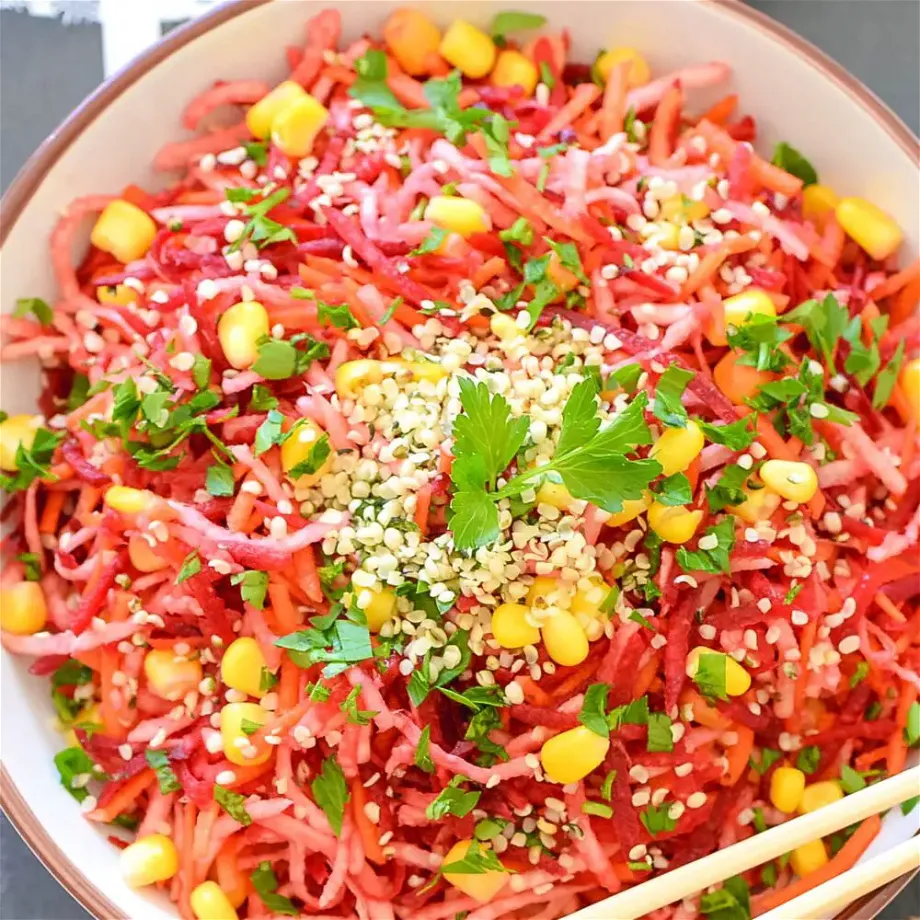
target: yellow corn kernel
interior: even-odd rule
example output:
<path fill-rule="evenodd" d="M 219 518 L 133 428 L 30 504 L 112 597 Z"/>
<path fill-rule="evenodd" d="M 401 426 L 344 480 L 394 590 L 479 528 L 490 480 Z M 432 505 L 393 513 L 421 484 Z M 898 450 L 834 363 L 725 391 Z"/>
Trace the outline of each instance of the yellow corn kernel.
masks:
<path fill-rule="evenodd" d="M 335 371 L 335 385 L 338 396 L 342 399 L 356 399 L 361 390 L 370 385 L 380 383 L 384 376 L 382 362 L 369 359 L 361 359 L 340 364 Z"/>
<path fill-rule="evenodd" d="M 103 724 L 103 722 L 98 703 L 91 703 L 83 708 L 77 715 L 69 727 L 64 733 L 64 739 L 68 747 L 82 747 L 74 728 L 88 725 L 95 726 Z M 64 725 L 59 720 L 57 725 L 58 729 L 63 731 Z"/>
<path fill-rule="evenodd" d="M 539 77 L 536 65 L 521 52 L 509 49 L 505 49 L 499 53 L 490 78 L 492 85 L 499 87 L 506 87 L 521 86 L 527 96 L 532 95 L 536 87 Z"/>
<path fill-rule="evenodd" d="M 509 877 L 508 873 L 496 870 L 491 870 L 481 873 L 444 873 L 445 880 L 468 896 L 482 903 L 492 900 L 505 885 Z M 442 866 L 449 866 L 463 859 L 472 844 L 472 840 L 460 840 L 455 843 L 443 858 Z M 487 845 L 478 844 L 481 848 Z"/>
<path fill-rule="evenodd" d="M 650 242 L 659 246 L 663 249 L 671 251 L 676 251 L 680 249 L 680 226 L 676 223 L 665 221 L 661 221 L 656 224 L 656 231 L 649 239 Z"/>
<path fill-rule="evenodd" d="M 552 576 L 535 576 L 534 580 L 529 589 L 526 599 L 526 605 L 540 609 L 544 609 L 551 606 L 568 606 L 567 602 L 569 591 L 559 578 Z"/>
<path fill-rule="evenodd" d="M 540 755 L 542 766 L 547 778 L 556 783 L 565 784 L 577 782 L 585 778 L 602 764 L 609 750 L 610 740 L 595 733 L 585 726 L 580 726 L 561 733 L 548 740 L 543 744 Z"/>
<path fill-rule="evenodd" d="M 10 416 L 0 424 L 0 469 L 9 472 L 14 472 L 18 470 L 16 455 L 20 446 L 25 450 L 31 449 L 37 430 L 42 427 L 42 416 L 20 414 Z"/>
<path fill-rule="evenodd" d="M 505 313 L 495 313 L 490 318 L 490 330 L 496 337 L 502 341 L 512 341 L 523 337 L 524 331 L 515 321 L 511 316 Z"/>
<path fill-rule="evenodd" d="M 259 352 L 259 340 L 269 335 L 270 323 L 268 313 L 262 304 L 256 301 L 241 301 L 229 308 L 219 319 L 217 328 L 219 341 L 225 356 L 233 368 L 240 370 L 248 369 L 256 362 Z"/>
<path fill-rule="evenodd" d="M 598 76 L 606 83 L 614 66 L 627 61 L 631 63 L 627 76 L 627 83 L 630 88 L 635 88 L 649 82 L 651 75 L 650 67 L 644 57 L 636 48 L 623 46 L 611 49 L 602 53 L 595 61 L 594 68 Z"/>
<path fill-rule="evenodd" d="M 550 617 L 544 624 L 541 631 L 544 645 L 549 656 L 558 664 L 565 666 L 578 665 L 588 657 L 589 643 L 585 630 L 572 613 L 561 611 Z"/>
<path fill-rule="evenodd" d="M 138 515 L 148 513 L 154 510 L 159 501 L 156 495 L 148 490 L 143 490 L 125 486 L 116 485 L 109 487 L 104 496 L 104 502 L 107 506 L 120 513 L 127 515 Z"/>
<path fill-rule="evenodd" d="M 570 606 L 570 612 L 577 617 L 583 616 L 594 619 L 602 615 L 601 609 L 613 589 L 606 583 L 600 575 L 588 576 L 592 587 L 586 589 L 581 588 L 575 593 Z"/>
<path fill-rule="evenodd" d="M 710 212 L 710 208 L 705 202 L 692 199 L 684 195 L 679 194 L 671 197 L 660 203 L 659 219 L 675 223 L 688 223 L 706 218 Z"/>
<path fill-rule="evenodd" d="M 153 834 L 138 839 L 123 850 L 119 858 L 121 874 L 126 883 L 132 887 L 142 887 L 171 879 L 179 869 L 179 857 L 173 841 L 167 836 L 160 834 Z"/>
<path fill-rule="evenodd" d="M 629 498 L 623 501 L 623 511 L 614 511 L 604 523 L 609 527 L 620 527 L 634 520 L 647 509 L 652 502 L 651 498 L 644 498 Z"/>
<path fill-rule="evenodd" d="M 263 672 L 268 666 L 258 642 L 250 637 L 241 637 L 236 639 L 228 646 L 221 660 L 221 680 L 230 688 L 254 697 L 262 697 L 266 691 L 262 687 Z"/>
<path fill-rule="evenodd" d="M 144 660 L 144 671 L 150 688 L 158 695 L 167 701 L 176 701 L 181 699 L 187 694 L 197 690 L 203 676 L 202 666 L 199 660 L 179 656 L 169 649 L 153 649 L 146 654 Z"/>
<path fill-rule="evenodd" d="M 797 810 L 802 800 L 806 782 L 805 774 L 795 767 L 781 766 L 776 769 L 772 775 L 770 785 L 769 797 L 772 804 L 781 811 L 790 814 Z"/>
<path fill-rule="evenodd" d="M 42 630 L 47 622 L 47 608 L 42 588 L 38 582 L 24 581 L 0 589 L 0 627 L 3 631 L 18 635 L 32 635 Z"/>
<path fill-rule="evenodd" d="M 560 510 L 564 510 L 568 509 L 574 500 L 570 492 L 564 484 L 553 482 L 549 480 L 544 480 L 541 484 L 536 493 L 536 498 L 537 504 L 544 504 L 549 505 Z"/>
<path fill-rule="evenodd" d="M 731 508 L 730 511 L 749 524 L 756 524 L 769 519 L 780 505 L 782 500 L 781 496 L 769 488 L 765 487 L 755 489 L 743 485 L 742 490 L 747 496 L 744 502 Z"/>
<path fill-rule="evenodd" d="M 362 609 L 366 617 L 369 629 L 373 632 L 378 632 L 386 622 L 390 621 L 396 614 L 396 594 L 388 588 L 382 589 L 356 589 L 360 592 L 367 591 L 371 594 L 370 603 Z"/>
<path fill-rule="evenodd" d="M 156 542 L 153 538 L 141 533 L 135 533 L 129 538 L 128 547 L 128 555 L 132 565 L 140 572 L 149 573 L 160 571 L 168 567 L 170 563 L 167 559 L 155 553 L 153 547 Z"/>
<path fill-rule="evenodd" d="M 409 361 L 398 357 L 382 363 L 382 372 L 388 376 L 397 376 L 404 379 L 408 378 L 414 382 L 426 381 L 435 383 L 447 376 L 449 372 L 439 363 L 432 361 Z"/>
<path fill-rule="evenodd" d="M 394 11 L 389 17 L 382 30 L 383 37 L 389 49 L 402 69 L 412 76 L 420 76 L 429 72 L 432 59 L 436 59 L 441 38 L 440 29 L 423 13 L 415 9 L 401 8 Z"/>
<path fill-rule="evenodd" d="M 662 475 L 667 476 L 686 471 L 701 452 L 704 445 L 704 435 L 698 424 L 694 420 L 689 420 L 684 428 L 677 427 L 667 428 L 651 449 L 650 456 L 662 465 Z"/>
<path fill-rule="evenodd" d="M 193 889 L 190 895 L 190 905 L 195 916 L 199 920 L 238 920 L 238 915 L 233 905 L 219 885 L 212 881 L 206 881 Z"/>
<path fill-rule="evenodd" d="M 808 502 L 815 494 L 818 487 L 818 480 L 815 470 L 807 463 L 795 461 L 771 460 L 765 462 L 759 471 L 761 479 L 766 485 L 785 499 L 801 503 Z"/>
<path fill-rule="evenodd" d="M 823 867 L 829 860 L 823 840 L 817 839 L 794 849 L 790 856 L 790 864 L 793 870 L 799 878 L 803 878 Z"/>
<path fill-rule="evenodd" d="M 815 224 L 818 228 L 822 229 L 828 217 L 835 209 L 840 199 L 831 187 L 818 184 L 813 184 L 804 188 L 802 194 L 802 209 L 803 217 Z"/>
<path fill-rule="evenodd" d="M 456 20 L 444 34 L 439 47 L 440 54 L 453 66 L 459 68 L 464 75 L 473 79 L 482 78 L 491 71 L 496 59 L 496 46 L 488 35 L 466 21 Z"/>
<path fill-rule="evenodd" d="M 157 231 L 155 222 L 145 211 L 127 201 L 115 200 L 107 205 L 98 218 L 91 234 L 91 242 L 98 248 L 113 255 L 120 262 L 125 264 L 142 258 L 148 251 Z"/>
<path fill-rule="evenodd" d="M 258 765 L 267 761 L 272 753 L 271 747 L 263 742 L 254 743 L 250 735 L 242 730 L 244 721 L 261 727 L 266 721 L 269 713 L 257 703 L 245 702 L 241 703 L 226 703 L 220 711 L 220 728 L 224 755 L 231 762 L 238 765 Z"/>
<path fill-rule="evenodd" d="M 539 630 L 528 622 L 529 607 L 521 604 L 509 603 L 499 605 L 492 614 L 491 627 L 494 639 L 504 648 L 513 649 L 529 645 L 535 645 L 539 642 L 540 636 Z"/>
<path fill-rule="evenodd" d="M 701 510 L 690 510 L 682 506 L 669 506 L 654 502 L 648 510 L 647 518 L 650 527 L 663 541 L 674 544 L 683 544 L 690 540 L 696 532 L 703 515 Z"/>
<path fill-rule="evenodd" d="M 427 204 L 424 215 L 425 219 L 446 230 L 458 233 L 462 237 L 466 238 L 476 233 L 489 231 L 491 224 L 488 214 L 478 202 L 456 196 L 434 196 Z"/>
<path fill-rule="evenodd" d="M 325 433 L 321 427 L 310 419 L 304 419 L 299 422 L 293 432 L 281 446 L 281 461 L 284 472 L 289 473 L 308 458 L 312 449 Z M 327 474 L 333 463 L 333 457 L 331 451 L 314 472 L 301 474 L 296 480 L 295 485 L 300 488 L 305 488 L 313 485 Z"/>
<path fill-rule="evenodd" d="M 777 316 L 775 304 L 763 290 L 753 288 L 728 298 L 723 303 L 725 324 L 739 327 L 744 325 L 750 315 L 761 315 L 773 317 Z"/>
<path fill-rule="evenodd" d="M 909 403 L 915 422 L 920 423 L 920 358 L 915 358 L 905 363 L 899 375 L 899 383 Z"/>
<path fill-rule="evenodd" d="M 260 139 L 266 139 L 271 133 L 274 120 L 286 106 L 295 101 L 306 96 L 306 92 L 301 85 L 293 81 L 284 81 L 270 91 L 267 95 L 250 107 L 246 116 L 246 124 L 253 136 Z"/>
<path fill-rule="evenodd" d="M 700 660 L 703 656 L 720 658 L 724 660 L 725 670 L 725 687 L 727 695 L 731 697 L 741 696 L 749 690 L 752 681 L 750 674 L 732 657 L 722 652 L 700 646 L 695 648 L 688 654 L 685 671 L 688 677 L 693 678 L 698 671 Z"/>
<path fill-rule="evenodd" d="M 805 788 L 797 810 L 801 813 L 805 814 L 834 803 L 843 798 L 844 794 L 840 783 L 835 780 L 828 780 L 809 784 Z"/>
<path fill-rule="evenodd" d="M 297 158 L 305 157 L 311 152 L 316 138 L 328 121 L 329 112 L 320 102 L 310 95 L 307 94 L 288 103 L 273 120 L 271 133 L 272 141 L 287 156 Z"/>
<path fill-rule="evenodd" d="M 856 197 L 848 197 L 840 200 L 835 209 L 837 220 L 848 235 L 874 259 L 883 260 L 894 254 L 900 246 L 904 236 L 897 223 L 885 212 L 867 200 Z"/>
<path fill-rule="evenodd" d="M 139 301 L 140 296 L 138 291 L 127 285 L 119 284 L 112 286 L 104 285 L 97 287 L 96 292 L 97 301 L 102 304 L 113 304 L 123 306 L 131 305 Z"/>

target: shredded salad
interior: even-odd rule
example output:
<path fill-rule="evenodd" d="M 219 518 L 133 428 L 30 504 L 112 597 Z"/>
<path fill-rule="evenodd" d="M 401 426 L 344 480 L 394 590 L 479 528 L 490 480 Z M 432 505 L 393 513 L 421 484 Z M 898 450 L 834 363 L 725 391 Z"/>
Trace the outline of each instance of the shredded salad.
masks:
<path fill-rule="evenodd" d="M 118 848 L 126 882 L 165 889 L 184 918 L 553 919 L 899 772 L 920 736 L 920 452 L 920 262 L 898 270 L 899 226 L 874 204 L 822 185 L 809 159 L 786 142 L 759 153 L 756 123 L 731 92 L 707 109 L 698 100 L 730 85 L 730 67 L 713 61 L 658 75 L 634 48 L 607 49 L 590 65 L 571 60 L 567 34 L 543 34 L 541 15 L 499 13 L 488 32 L 458 20 L 443 32 L 419 11 L 396 10 L 378 37 L 342 43 L 339 13 L 326 10 L 307 23 L 305 43 L 287 49 L 290 77 L 276 87 L 251 79 L 214 84 L 185 108 L 189 136 L 156 152 L 154 165 L 174 176 L 164 191 L 126 190 L 74 200 L 51 235 L 57 301 L 23 298 L 3 321 L 2 361 L 40 360 L 44 377 L 38 415 L 1 416 L 0 463 L 6 493 L 1 643 L 47 678 L 64 743 L 54 760 L 63 786 Z M 873 818 L 653 915 L 746 920 L 853 865 L 880 827 Z M 75 266 L 71 246 L 92 220 L 91 247 Z"/>

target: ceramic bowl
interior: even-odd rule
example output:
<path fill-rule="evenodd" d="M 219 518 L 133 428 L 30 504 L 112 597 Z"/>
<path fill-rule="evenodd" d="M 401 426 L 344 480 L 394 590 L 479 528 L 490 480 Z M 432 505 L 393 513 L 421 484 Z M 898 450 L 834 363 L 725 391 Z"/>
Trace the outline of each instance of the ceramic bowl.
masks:
<path fill-rule="evenodd" d="M 917 251 L 920 201 L 916 140 L 902 123 L 856 80 L 813 47 L 767 18 L 735 3 L 695 0 L 590 2 L 586 0 L 528 0 L 517 5 L 546 14 L 552 26 L 569 28 L 577 59 L 590 60 L 603 45 L 630 44 L 640 48 L 659 74 L 696 61 L 725 60 L 734 68 L 733 89 L 740 93 L 744 110 L 756 116 L 764 148 L 785 139 L 808 155 L 825 181 L 841 192 L 863 195 L 894 215 L 909 237 L 904 247 Z M 286 76 L 284 47 L 302 36 L 306 19 L 330 2 L 253 0 L 221 6 L 169 36 L 108 82 L 60 127 L 26 165 L 3 200 L 2 231 L 3 310 L 9 310 L 17 297 L 55 298 L 46 242 L 59 213 L 78 195 L 116 192 L 132 181 L 151 188 L 164 181 L 150 170 L 151 154 L 166 142 L 183 136 L 179 115 L 186 101 L 217 79 L 251 77 L 277 81 Z M 54 729 L 46 680 L 27 674 L 28 661 L 2 656 L 2 804 L 12 822 L 60 882 L 96 917 L 170 920 L 177 915 L 164 897 L 127 888 L 118 874 L 116 849 L 106 842 L 106 830 L 89 824 L 59 782 L 51 757 L 63 744 Z M 18 362 L 2 369 L 3 407 L 10 412 L 33 410 L 38 389 L 37 368 Z M 397 2 L 340 2 L 346 37 L 376 32 Z M 893 845 L 916 830 L 916 809 L 912 817 L 891 816 L 873 851 Z M 463 5 L 464 18 L 483 24 L 508 3 L 468 0 Z M 442 24 L 457 16 L 456 2 L 414 2 Z M 869 917 L 894 890 L 890 885 L 876 901 L 859 909 L 860 917 Z M 693 99 L 701 108 L 710 101 L 703 95 Z"/>

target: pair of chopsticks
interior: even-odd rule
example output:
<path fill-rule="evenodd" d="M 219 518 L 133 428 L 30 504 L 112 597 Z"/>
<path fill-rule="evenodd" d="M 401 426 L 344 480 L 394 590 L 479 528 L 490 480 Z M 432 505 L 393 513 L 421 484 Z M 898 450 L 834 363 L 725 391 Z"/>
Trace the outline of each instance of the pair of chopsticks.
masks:
<path fill-rule="evenodd" d="M 776 858 L 800 846 L 833 833 L 908 800 L 920 794 L 920 769 L 920 765 L 850 795 L 835 803 L 799 817 L 577 911 L 566 920 L 632 920 Z M 846 872 L 761 916 L 758 920 L 800 920 L 824 916 L 904 873 L 920 866 L 920 838 L 915 838 Z"/>

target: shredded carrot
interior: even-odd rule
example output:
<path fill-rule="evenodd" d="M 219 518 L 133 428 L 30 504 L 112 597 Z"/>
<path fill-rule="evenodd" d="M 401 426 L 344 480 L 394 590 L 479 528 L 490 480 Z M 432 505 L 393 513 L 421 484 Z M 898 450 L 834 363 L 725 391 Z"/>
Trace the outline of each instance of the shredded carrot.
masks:
<path fill-rule="evenodd" d="M 800 724 L 805 703 L 805 691 L 807 686 L 809 672 L 808 665 L 809 657 L 816 638 L 818 625 L 818 618 L 810 620 L 802 629 L 799 642 L 800 646 L 800 663 L 799 672 L 794 685 L 794 702 L 793 713 L 786 721 L 787 730 L 791 732 L 797 731 Z"/>
<path fill-rule="evenodd" d="M 152 768 L 145 768 L 137 774 L 125 781 L 104 806 L 96 808 L 86 816 L 91 820 L 103 823 L 110 823 L 120 814 L 128 810 L 134 804 L 141 793 L 156 781 L 156 775 Z"/>
<path fill-rule="evenodd" d="M 728 769 L 722 780 L 723 785 L 732 786 L 738 783 L 745 774 L 749 766 L 749 759 L 754 746 L 755 734 L 753 730 L 746 726 L 737 723 L 733 729 L 739 740 L 727 749 L 726 754 L 728 761 Z"/>
<path fill-rule="evenodd" d="M 240 487 L 227 516 L 227 528 L 232 531 L 245 531 L 256 503 L 256 495 Z"/>
<path fill-rule="evenodd" d="M 355 778 L 351 783 L 353 817 L 361 839 L 365 854 L 369 860 L 378 865 L 385 865 L 386 857 L 379 843 L 380 828 L 367 817 L 364 808 L 367 802 L 367 792 L 360 778 Z"/>
<path fill-rule="evenodd" d="M 906 618 L 900 610 L 891 600 L 888 596 L 880 592 L 874 596 L 875 603 L 893 619 L 898 622 L 903 623 L 907 621 Z"/>
<path fill-rule="evenodd" d="M 43 534 L 52 534 L 57 532 L 59 517 L 68 493 L 61 491 L 50 491 L 44 506 L 39 524 L 39 532 Z"/>
<path fill-rule="evenodd" d="M 903 770 L 906 761 L 907 751 L 904 733 L 910 708 L 918 699 L 918 688 L 907 681 L 903 680 L 895 716 L 896 728 L 889 740 L 886 759 L 888 774 L 892 775 Z"/>
<path fill-rule="evenodd" d="M 281 583 L 273 582 L 268 586 L 268 591 L 271 602 L 271 607 L 279 626 L 284 633 L 289 633 L 298 629 L 302 624 L 301 617 L 293 606 L 287 586 Z"/>
<path fill-rule="evenodd" d="M 499 256 L 494 256 L 486 261 L 482 266 L 473 273 L 471 281 L 474 287 L 479 290 L 494 278 L 500 275 L 505 271 L 506 263 L 504 259 Z"/>
<path fill-rule="evenodd" d="M 544 141 L 552 137 L 572 122 L 600 97 L 601 89 L 592 82 L 586 82 L 578 85 L 572 94 L 571 98 L 562 106 L 544 127 L 538 136 L 538 140 Z"/>
<path fill-rule="evenodd" d="M 716 125 L 724 125 L 733 114 L 738 104 L 738 94 L 729 94 L 718 101 L 708 110 L 704 113 L 701 119 Z"/>
<path fill-rule="evenodd" d="M 429 511 L 433 494 L 433 488 L 430 483 L 419 489 L 417 495 L 416 508 L 414 516 L 414 520 L 423 536 L 427 534 L 428 530 L 428 521 Z"/>
<path fill-rule="evenodd" d="M 308 546 L 294 554 L 294 564 L 299 582 L 299 586 L 303 591 L 308 599 L 316 603 L 323 603 L 323 593 L 312 546 Z"/>
<path fill-rule="evenodd" d="M 278 690 L 279 710 L 284 711 L 296 706 L 299 693 L 299 684 L 300 670 L 286 655 L 282 660 L 279 679 Z"/>
<path fill-rule="evenodd" d="M 681 706 L 688 705 L 692 707 L 695 721 L 709 728 L 725 731 L 731 729 L 733 725 L 732 721 L 712 706 L 694 690 L 689 688 L 683 691 L 680 698 Z"/>
<path fill-rule="evenodd" d="M 673 139 L 680 117 L 683 100 L 683 94 L 678 83 L 668 88 L 657 108 L 651 126 L 649 134 L 649 158 L 652 165 L 663 166 L 667 165 L 673 150 Z"/>
<path fill-rule="evenodd" d="M 626 103 L 626 97 L 628 86 L 628 74 L 632 63 L 628 61 L 623 61 L 611 68 L 605 88 L 599 122 L 599 133 L 602 140 L 606 141 L 615 134 L 622 131 L 627 108 Z"/>
<path fill-rule="evenodd" d="M 906 268 L 891 275 L 868 291 L 867 296 L 873 301 L 879 301 L 892 296 L 904 288 L 920 279 L 920 258 Z"/>

